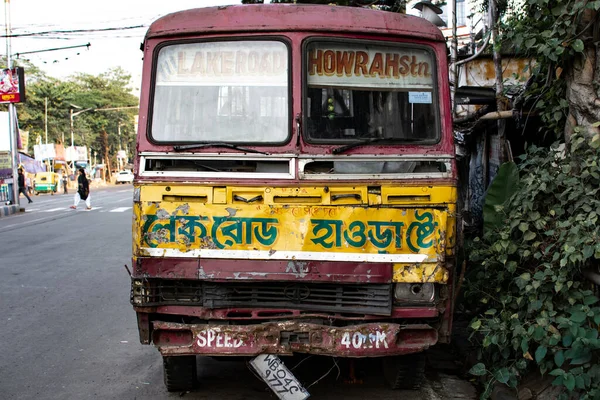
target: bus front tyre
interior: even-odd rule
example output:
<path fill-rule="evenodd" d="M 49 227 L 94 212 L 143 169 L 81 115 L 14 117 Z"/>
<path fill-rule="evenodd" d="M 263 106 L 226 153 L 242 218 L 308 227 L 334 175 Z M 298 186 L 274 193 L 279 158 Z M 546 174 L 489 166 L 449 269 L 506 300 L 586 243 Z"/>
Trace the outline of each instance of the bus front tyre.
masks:
<path fill-rule="evenodd" d="M 163 356 L 163 364 L 164 382 L 166 387 L 169 392 L 181 392 L 190 391 L 195 387 L 196 381 L 196 356 Z"/>

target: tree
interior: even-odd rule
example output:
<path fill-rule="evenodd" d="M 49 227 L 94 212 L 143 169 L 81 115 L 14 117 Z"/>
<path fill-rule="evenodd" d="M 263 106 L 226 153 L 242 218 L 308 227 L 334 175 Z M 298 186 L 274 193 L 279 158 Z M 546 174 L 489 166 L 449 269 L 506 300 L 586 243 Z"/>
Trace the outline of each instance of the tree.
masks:
<path fill-rule="evenodd" d="M 586 278 L 593 279 L 600 263 L 596 212 L 600 204 L 598 159 L 600 155 L 600 57 L 598 43 L 600 38 L 599 1 L 528 0 L 519 7 L 507 2 L 499 11 L 504 16 L 496 23 L 504 39 L 503 44 L 516 52 L 534 58 L 537 64 L 523 94 L 522 109 L 537 111 L 541 117 L 540 132 L 558 140 L 551 148 L 532 147 L 519 158 L 518 190 L 505 202 L 494 207 L 500 218 L 496 227 L 487 231 L 470 246 L 466 297 L 477 312 L 471 324 L 474 339 L 480 343 L 479 354 L 481 362 L 471 369 L 471 374 L 485 377 L 485 391 L 482 398 L 489 396 L 495 382 L 515 388 L 527 373 L 536 371 L 547 377 L 554 388 L 551 397 L 562 399 L 572 398 L 591 399 L 600 398 L 600 367 L 597 362 L 600 355 L 598 328 L 600 313 L 598 293 Z"/>
<path fill-rule="evenodd" d="M 45 142 L 46 103 L 47 109 L 48 143 L 62 143 L 64 136 L 66 144 L 70 146 L 70 110 L 78 111 L 88 109 L 92 110 L 80 114 L 74 119 L 75 145 L 86 145 L 92 152 L 113 157 L 119 148 L 119 140 L 124 137 L 128 148 L 133 150 L 134 117 L 137 113 L 138 98 L 131 93 L 131 77 L 120 67 L 96 76 L 82 73 L 63 81 L 39 73 L 27 86 L 27 102 L 18 105 L 17 112 L 21 129 L 28 130 L 31 138 L 40 137 Z M 118 134 L 119 130 L 122 134 L 120 139 Z M 101 137 L 106 131 L 106 138 Z M 101 111 L 107 108 L 111 110 Z"/>
<path fill-rule="evenodd" d="M 540 112 L 544 130 L 568 141 L 573 133 L 578 130 L 584 132 L 589 137 L 599 132 L 598 125 L 594 126 L 600 118 L 600 87 L 597 83 L 600 79 L 600 56 L 597 45 L 600 38 L 600 24 L 599 17 L 600 1 L 577 0 L 573 1 L 559 0 L 527 0 L 522 8 L 513 3 L 511 8 L 506 8 L 504 22 L 499 22 L 506 43 L 517 52 L 523 53 L 535 59 L 538 64 L 533 73 L 532 83 L 525 92 L 528 106 Z"/>

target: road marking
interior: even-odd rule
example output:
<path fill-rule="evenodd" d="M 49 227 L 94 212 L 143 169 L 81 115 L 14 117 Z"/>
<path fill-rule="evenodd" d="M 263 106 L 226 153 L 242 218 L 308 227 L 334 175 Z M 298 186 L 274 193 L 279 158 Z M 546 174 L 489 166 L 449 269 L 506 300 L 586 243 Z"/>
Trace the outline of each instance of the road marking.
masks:
<path fill-rule="evenodd" d="M 133 207 L 119 207 L 114 209 L 113 209 L 108 212 L 124 212 L 132 208 Z"/>
<path fill-rule="evenodd" d="M 64 210 L 66 209 L 65 207 L 61 207 L 59 208 L 55 208 L 41 211 L 44 212 L 52 212 Z"/>
<path fill-rule="evenodd" d="M 84 207 L 75 209 L 76 212 L 82 212 L 95 211 L 103 208 L 104 207 L 96 206 L 91 207 L 91 209 L 87 209 L 84 205 Z"/>

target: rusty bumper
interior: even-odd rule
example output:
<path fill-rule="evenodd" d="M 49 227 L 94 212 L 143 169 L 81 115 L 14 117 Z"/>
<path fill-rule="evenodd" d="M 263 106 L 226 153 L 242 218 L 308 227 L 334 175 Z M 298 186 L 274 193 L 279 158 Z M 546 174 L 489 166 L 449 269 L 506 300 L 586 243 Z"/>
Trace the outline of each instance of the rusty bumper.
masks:
<path fill-rule="evenodd" d="M 281 354 L 304 353 L 344 357 L 373 357 L 408 354 L 422 351 L 435 344 L 438 339 L 438 332 L 429 325 L 403 325 L 388 323 L 369 323 L 340 327 L 336 327 L 293 321 L 272 322 L 252 325 L 242 325 L 184 324 L 154 321 L 152 339 L 162 355 L 204 355 L 217 356 L 221 355 L 254 356 L 260 354 Z"/>

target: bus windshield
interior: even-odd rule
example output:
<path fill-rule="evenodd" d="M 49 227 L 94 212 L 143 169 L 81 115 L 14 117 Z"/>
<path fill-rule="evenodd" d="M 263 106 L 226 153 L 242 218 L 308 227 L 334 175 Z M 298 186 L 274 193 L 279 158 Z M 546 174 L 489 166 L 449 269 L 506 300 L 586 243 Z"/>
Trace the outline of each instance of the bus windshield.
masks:
<path fill-rule="evenodd" d="M 283 42 L 272 40 L 239 40 L 233 41 L 192 42 L 174 44 L 162 47 L 158 52 L 152 111 L 151 137 L 155 142 L 182 143 L 222 142 L 237 143 L 284 143 L 289 136 L 288 121 L 289 108 L 288 97 L 288 48 Z"/>
<path fill-rule="evenodd" d="M 306 57 L 307 105 L 307 139 L 312 142 L 335 143 L 382 143 L 423 142 L 436 143 L 439 139 L 436 94 L 434 58 L 432 53 L 424 48 L 404 45 L 384 45 L 359 42 L 313 41 L 308 44 Z"/>

